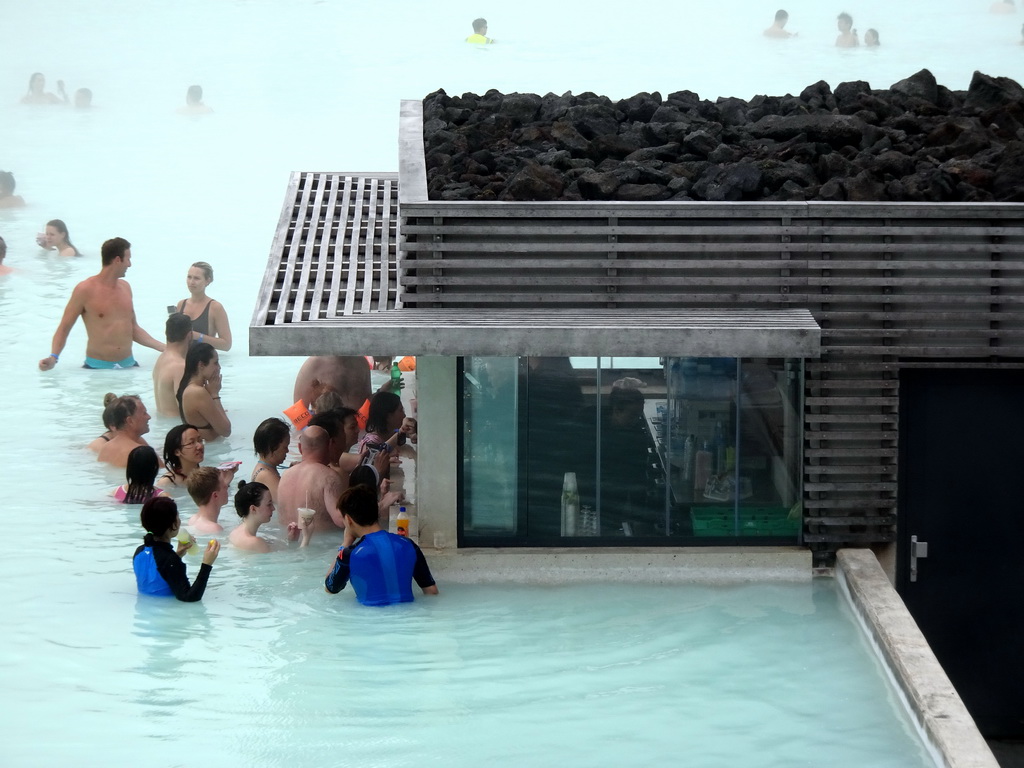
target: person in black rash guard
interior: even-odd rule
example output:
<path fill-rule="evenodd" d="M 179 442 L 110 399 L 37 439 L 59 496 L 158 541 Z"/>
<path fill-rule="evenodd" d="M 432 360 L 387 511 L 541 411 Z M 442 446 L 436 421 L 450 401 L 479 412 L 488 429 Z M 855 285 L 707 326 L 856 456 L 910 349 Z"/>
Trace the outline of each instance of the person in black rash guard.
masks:
<path fill-rule="evenodd" d="M 347 489 L 338 500 L 338 508 L 346 523 L 344 543 L 325 582 L 325 589 L 333 595 L 343 590 L 350 579 L 359 602 L 365 605 L 381 606 L 414 600 L 411 585 L 414 579 L 426 595 L 437 595 L 438 590 L 422 552 L 413 541 L 381 529 L 378 523 L 377 494 L 373 489 L 361 485 Z"/>
<path fill-rule="evenodd" d="M 182 601 L 193 602 L 202 599 L 213 564 L 217 557 L 220 548 L 218 540 L 211 539 L 203 556 L 199 574 L 194 583 L 190 583 L 181 556 L 190 545 L 179 545 L 177 551 L 171 546 L 171 542 L 180 529 L 180 519 L 175 501 L 167 496 L 149 499 L 143 506 L 140 515 L 141 524 L 147 530 L 143 545 L 138 548 L 133 556 L 133 567 L 140 593 L 156 596 L 173 596 Z"/>

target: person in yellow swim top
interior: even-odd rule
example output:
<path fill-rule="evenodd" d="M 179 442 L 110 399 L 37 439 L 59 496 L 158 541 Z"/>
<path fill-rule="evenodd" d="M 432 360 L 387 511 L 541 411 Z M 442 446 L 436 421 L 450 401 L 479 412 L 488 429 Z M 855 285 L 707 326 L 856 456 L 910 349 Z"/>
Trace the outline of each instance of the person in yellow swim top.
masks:
<path fill-rule="evenodd" d="M 493 44 L 497 41 L 486 36 L 487 28 L 487 21 L 483 18 L 478 18 L 472 22 L 474 34 L 466 38 L 465 42 L 473 44 Z"/>

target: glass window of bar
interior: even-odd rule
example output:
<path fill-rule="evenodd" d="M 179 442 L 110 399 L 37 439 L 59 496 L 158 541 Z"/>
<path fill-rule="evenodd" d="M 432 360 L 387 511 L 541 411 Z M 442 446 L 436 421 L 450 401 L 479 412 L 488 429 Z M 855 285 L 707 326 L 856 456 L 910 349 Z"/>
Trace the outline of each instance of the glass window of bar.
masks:
<path fill-rule="evenodd" d="M 797 359 L 545 357 L 517 358 L 468 357 L 461 360 L 461 418 L 460 539 L 464 546 L 606 546 L 797 542 L 801 532 L 802 406 L 803 363 Z"/>

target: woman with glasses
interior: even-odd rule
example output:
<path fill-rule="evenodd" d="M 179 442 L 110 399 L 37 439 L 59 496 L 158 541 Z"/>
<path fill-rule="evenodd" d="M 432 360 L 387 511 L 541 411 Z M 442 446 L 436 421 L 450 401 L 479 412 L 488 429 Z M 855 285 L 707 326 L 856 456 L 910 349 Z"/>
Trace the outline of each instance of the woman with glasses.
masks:
<path fill-rule="evenodd" d="M 190 424 L 182 424 L 174 427 L 167 433 L 164 444 L 163 454 L 166 471 L 157 482 L 159 488 L 184 487 L 190 473 L 199 466 L 205 455 L 205 442 L 196 427 Z"/>

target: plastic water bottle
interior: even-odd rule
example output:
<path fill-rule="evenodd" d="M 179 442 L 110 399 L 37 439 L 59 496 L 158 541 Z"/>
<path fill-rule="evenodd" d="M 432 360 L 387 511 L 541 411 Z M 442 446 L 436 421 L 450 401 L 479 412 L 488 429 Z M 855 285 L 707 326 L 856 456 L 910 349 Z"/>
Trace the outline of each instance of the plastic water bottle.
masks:
<path fill-rule="evenodd" d="M 561 536 L 576 536 L 576 526 L 579 515 L 579 497 L 576 476 L 575 472 L 566 472 L 564 475 L 563 488 L 561 500 Z"/>
<path fill-rule="evenodd" d="M 402 374 L 397 362 L 392 363 L 390 378 L 392 394 L 400 394 L 400 385 Z"/>
<path fill-rule="evenodd" d="M 689 434 L 684 443 L 682 458 L 682 471 L 684 480 L 689 481 L 693 479 L 694 460 L 695 448 L 695 435 Z"/>

